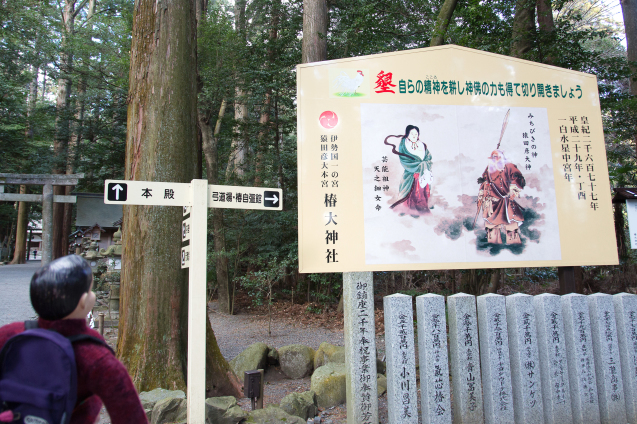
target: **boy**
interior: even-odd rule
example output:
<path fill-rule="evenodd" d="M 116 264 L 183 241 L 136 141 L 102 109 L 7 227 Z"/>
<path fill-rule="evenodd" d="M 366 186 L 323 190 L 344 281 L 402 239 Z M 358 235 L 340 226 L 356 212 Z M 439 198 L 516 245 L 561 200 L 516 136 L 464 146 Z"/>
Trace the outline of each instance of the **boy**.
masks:
<path fill-rule="evenodd" d="M 77 400 L 69 424 L 94 424 L 104 401 L 113 424 L 147 424 L 147 419 L 135 389 L 125 367 L 107 347 L 92 341 L 78 341 L 73 344 L 77 369 Z M 39 269 L 31 279 L 30 292 L 32 306 L 39 315 L 38 328 L 53 330 L 66 337 L 83 333 L 101 339 L 99 333 L 89 328 L 86 323 L 86 315 L 92 310 L 96 298 L 92 290 L 93 276 L 89 264 L 79 255 L 70 255 L 58 259 Z M 25 322 L 16 322 L 0 328 L 0 350 L 12 336 L 25 331 Z"/>

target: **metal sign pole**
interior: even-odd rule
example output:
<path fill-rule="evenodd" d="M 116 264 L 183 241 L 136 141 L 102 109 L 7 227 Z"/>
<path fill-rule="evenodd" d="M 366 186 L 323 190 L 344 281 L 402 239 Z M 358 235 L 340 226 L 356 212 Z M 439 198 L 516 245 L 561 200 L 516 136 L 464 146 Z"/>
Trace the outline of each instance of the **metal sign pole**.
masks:
<path fill-rule="evenodd" d="M 206 330 L 207 308 L 206 301 L 207 297 L 206 288 L 207 229 L 208 185 L 206 180 L 191 180 L 191 215 L 190 254 L 188 304 L 188 343 L 187 350 L 188 354 L 187 363 L 187 415 L 189 424 L 205 424 L 205 386 Z"/>

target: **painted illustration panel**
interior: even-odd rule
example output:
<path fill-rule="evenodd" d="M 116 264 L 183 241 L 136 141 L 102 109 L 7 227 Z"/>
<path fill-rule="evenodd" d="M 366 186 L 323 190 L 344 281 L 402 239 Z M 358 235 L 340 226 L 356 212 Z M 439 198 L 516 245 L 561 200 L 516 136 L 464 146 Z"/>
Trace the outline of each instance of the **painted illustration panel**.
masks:
<path fill-rule="evenodd" d="M 535 261 L 561 259 L 559 228 L 547 111 L 543 108 L 396 104 L 377 104 L 363 103 L 361 107 L 361 125 L 365 250 L 366 265 L 433 263 L 468 261 Z M 579 172 L 584 172 L 586 164 L 581 163 Z"/>

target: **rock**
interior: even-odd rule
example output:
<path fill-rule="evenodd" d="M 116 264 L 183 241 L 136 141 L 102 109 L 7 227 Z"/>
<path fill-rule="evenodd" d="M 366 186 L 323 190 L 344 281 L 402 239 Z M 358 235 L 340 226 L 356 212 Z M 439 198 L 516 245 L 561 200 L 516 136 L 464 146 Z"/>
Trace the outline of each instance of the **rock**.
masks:
<path fill-rule="evenodd" d="M 382 395 L 386 392 L 387 388 L 387 379 L 384 375 L 379 373 L 378 375 L 377 373 L 377 378 L 378 396 Z"/>
<path fill-rule="evenodd" d="M 272 347 L 269 347 L 269 349 L 267 357 L 267 361 L 268 365 L 272 365 L 275 366 L 279 365 L 279 354 L 276 348 Z"/>
<path fill-rule="evenodd" d="M 312 391 L 308 391 L 301 393 L 292 392 L 283 398 L 280 404 L 280 408 L 284 410 L 287 413 L 291 415 L 297 416 L 306 420 L 317 415 L 318 413 L 318 409 L 316 403 L 316 394 Z"/>
<path fill-rule="evenodd" d="M 160 388 L 157 388 L 153 390 L 148 392 L 142 392 L 139 394 L 140 400 L 144 409 L 148 409 L 152 410 L 156 403 L 163 399 L 170 398 L 178 398 L 185 399 L 186 396 L 184 392 L 180 390 L 175 390 L 173 391 Z"/>
<path fill-rule="evenodd" d="M 158 424 L 182 422 L 186 423 L 187 415 L 187 404 L 185 399 L 173 397 L 174 398 L 166 398 L 161 400 L 156 403 L 152 411 L 151 424 Z"/>
<path fill-rule="evenodd" d="M 265 343 L 259 342 L 251 345 L 229 362 L 230 365 L 240 381 L 243 381 L 245 371 L 261 369 L 265 369 L 267 362 L 267 357 L 269 349 Z"/>
<path fill-rule="evenodd" d="M 281 369 L 286 376 L 291 379 L 299 379 L 312 374 L 313 368 L 313 364 L 315 353 L 313 349 L 303 345 L 298 344 L 294 344 L 282 347 L 278 350 Z"/>
<path fill-rule="evenodd" d="M 150 423 L 152 418 L 152 414 L 153 408 L 144 408 L 144 411 L 146 415 L 148 422 Z"/>
<path fill-rule="evenodd" d="M 322 408 L 327 408 L 345 403 L 346 397 L 346 373 L 345 364 L 329 363 L 315 370 L 311 378 L 311 390 L 316 393 L 317 401 L 317 405 Z"/>
<path fill-rule="evenodd" d="M 232 396 L 224 396 L 222 397 L 214 397 L 206 399 L 205 403 L 206 415 L 206 424 L 236 424 L 242 421 L 246 417 L 246 413 L 238 406 L 236 398 Z"/>
<path fill-rule="evenodd" d="M 288 424 L 305 424 L 304 420 L 296 416 L 290 415 L 280 408 L 275 406 L 270 405 L 264 409 L 259 409 L 251 411 L 247 416 L 246 423 L 263 424 L 279 424 L 283 423 Z"/>
<path fill-rule="evenodd" d="M 326 364 L 331 362 L 338 363 L 345 363 L 344 347 L 338 346 L 333 345 L 326 342 L 322 342 L 314 357 L 314 370 Z"/>

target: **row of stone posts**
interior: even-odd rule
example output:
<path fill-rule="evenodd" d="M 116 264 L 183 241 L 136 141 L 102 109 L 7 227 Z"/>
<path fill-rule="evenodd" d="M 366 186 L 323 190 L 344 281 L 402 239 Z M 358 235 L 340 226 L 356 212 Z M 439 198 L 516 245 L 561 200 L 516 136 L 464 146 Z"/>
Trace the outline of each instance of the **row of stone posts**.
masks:
<path fill-rule="evenodd" d="M 637 423 L 637 295 L 623 293 L 615 295 L 597 294 L 587 296 L 576 294 L 561 296 L 546 294 L 535 296 L 520 294 L 505 296 L 490 294 L 477 297 L 461 293 L 446 298 L 432 293 L 416 297 L 416 309 L 421 415 L 423 423 L 539 423 L 556 424 L 585 423 Z M 377 395 L 375 381 L 375 362 L 368 357 L 375 347 L 373 321 L 373 292 L 371 281 L 363 281 L 364 273 L 352 273 L 353 281 L 345 285 L 346 307 L 346 351 L 348 374 L 348 423 L 378 424 Z M 418 423 L 418 409 L 414 323 L 412 297 L 400 294 L 384 297 L 388 416 L 390 423 Z"/>

